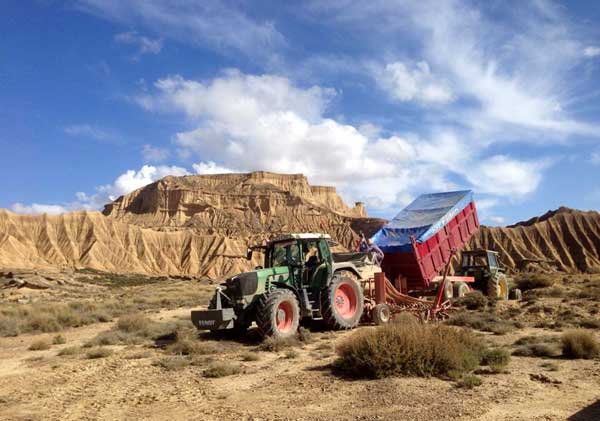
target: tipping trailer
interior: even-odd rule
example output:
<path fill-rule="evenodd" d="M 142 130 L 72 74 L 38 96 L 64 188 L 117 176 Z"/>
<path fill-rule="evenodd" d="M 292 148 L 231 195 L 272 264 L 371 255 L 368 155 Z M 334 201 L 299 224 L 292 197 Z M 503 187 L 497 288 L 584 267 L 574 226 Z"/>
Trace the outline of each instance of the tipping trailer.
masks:
<path fill-rule="evenodd" d="M 381 266 L 385 276 L 399 292 L 414 296 L 431 295 L 435 294 L 442 278 L 440 274 L 449 264 L 454 253 L 462 249 L 479 227 L 479 223 L 472 191 L 466 190 L 421 195 L 400 212 L 393 219 L 373 235 L 372 241 L 380 247 L 384 253 L 384 258 Z M 444 286 L 444 298 L 448 299 L 469 291 L 468 285 L 476 280 L 470 276 L 448 276 Z"/>

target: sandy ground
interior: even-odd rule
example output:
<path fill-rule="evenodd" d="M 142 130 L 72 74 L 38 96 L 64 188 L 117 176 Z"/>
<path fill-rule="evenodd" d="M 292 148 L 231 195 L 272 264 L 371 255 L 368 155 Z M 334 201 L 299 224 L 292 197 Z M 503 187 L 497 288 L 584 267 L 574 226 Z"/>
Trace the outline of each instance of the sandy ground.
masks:
<path fill-rule="evenodd" d="M 279 353 L 255 351 L 256 345 L 225 341 L 225 352 L 209 358 L 236 362 L 243 367 L 241 374 L 211 380 L 202 376 L 203 366 L 191 366 L 174 372 L 152 365 L 164 352 L 146 345 L 112 347 L 115 352 L 107 358 L 92 360 L 79 356 L 56 356 L 62 347 L 79 345 L 110 328 L 110 322 L 63 331 L 68 343 L 43 351 L 31 351 L 26 348 L 36 339 L 53 338 L 53 334 L 28 335 L 0 339 L 0 418 L 13 420 L 38 419 L 189 419 L 209 420 L 230 419 L 302 419 L 309 420 L 326 419 L 379 420 L 414 419 L 476 419 L 539 420 L 558 419 L 598 419 L 600 415 L 600 361 L 553 360 L 559 367 L 558 371 L 549 371 L 539 365 L 545 360 L 537 358 L 513 357 L 506 373 L 482 375 L 483 385 L 471 390 L 457 388 L 454 383 L 437 379 L 395 378 L 372 381 L 343 379 L 333 375 L 328 367 L 335 357 L 332 348 L 343 337 L 352 333 L 317 332 L 313 334 L 314 340 L 298 349 L 298 358 L 286 359 L 284 350 Z M 185 316 L 190 309 L 157 312 L 151 317 L 162 320 Z M 536 333 L 540 329 L 525 329 L 515 334 L 492 337 L 502 343 L 510 343 L 521 335 Z M 259 361 L 244 362 L 240 356 L 247 351 L 258 352 Z M 531 377 L 542 373 L 555 382 L 547 384 Z"/>

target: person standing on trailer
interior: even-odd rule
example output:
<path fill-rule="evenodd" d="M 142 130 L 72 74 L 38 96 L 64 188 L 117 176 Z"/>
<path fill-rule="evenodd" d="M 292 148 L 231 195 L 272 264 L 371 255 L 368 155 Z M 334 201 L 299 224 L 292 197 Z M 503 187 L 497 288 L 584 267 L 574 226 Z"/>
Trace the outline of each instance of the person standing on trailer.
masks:
<path fill-rule="evenodd" d="M 366 251 L 374 253 L 374 262 L 377 266 L 381 266 L 381 263 L 384 257 L 384 253 L 376 244 L 375 245 L 371 239 L 367 239 L 366 243 L 367 247 Z"/>

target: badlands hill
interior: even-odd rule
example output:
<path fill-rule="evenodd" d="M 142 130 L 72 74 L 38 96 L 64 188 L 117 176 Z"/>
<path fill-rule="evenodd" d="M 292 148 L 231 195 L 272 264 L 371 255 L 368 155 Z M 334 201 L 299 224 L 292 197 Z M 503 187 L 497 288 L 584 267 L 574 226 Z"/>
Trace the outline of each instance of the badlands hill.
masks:
<path fill-rule="evenodd" d="M 230 174 L 202 176 L 168 177 L 121 197 L 105 207 L 104 212 L 75 212 L 56 216 L 40 215 L 19 215 L 0 209 L 0 268 L 86 267 L 111 272 L 136 272 L 157 275 L 183 275 L 217 277 L 251 268 L 260 261 L 248 262 L 245 258 L 247 245 L 259 243 L 277 234 L 287 232 L 327 232 L 343 247 L 349 247 L 357 241 L 360 230 L 372 231 L 382 224 L 383 220 L 366 218 L 366 211 L 360 202 L 353 209 L 346 206 L 333 187 L 311 186 L 304 175 L 286 175 L 263 172 L 245 174 Z"/>
<path fill-rule="evenodd" d="M 470 248 L 482 247 L 495 250 L 500 252 L 502 262 L 511 269 L 571 272 L 600 272 L 600 213 L 593 211 L 581 211 L 562 207 L 553 211 L 549 211 L 543 215 L 508 227 L 481 227 L 478 234 L 474 236 L 470 244 Z"/>
<path fill-rule="evenodd" d="M 103 212 L 75 212 L 56 216 L 40 215 L 19 215 L 0 209 L 0 269 L 63 267 L 85 267 L 112 272 L 135 272 L 156 275 L 180 275 L 217 277 L 248 269 L 259 263 L 259 256 L 252 263 L 245 260 L 246 247 L 285 232 L 327 232 L 343 247 L 351 248 L 362 230 L 367 236 L 372 234 L 386 221 L 366 217 L 366 211 L 360 202 L 353 209 L 347 206 L 332 187 L 310 186 L 305 176 L 257 172 L 245 174 L 237 174 L 167 177 L 119 198 L 106 206 Z M 506 266 L 514 270 L 538 270 L 572 272 L 600 272 L 600 214 L 561 208 L 536 218 L 507 227 L 482 227 L 470 243 L 470 248 L 483 247 L 499 251 Z"/>

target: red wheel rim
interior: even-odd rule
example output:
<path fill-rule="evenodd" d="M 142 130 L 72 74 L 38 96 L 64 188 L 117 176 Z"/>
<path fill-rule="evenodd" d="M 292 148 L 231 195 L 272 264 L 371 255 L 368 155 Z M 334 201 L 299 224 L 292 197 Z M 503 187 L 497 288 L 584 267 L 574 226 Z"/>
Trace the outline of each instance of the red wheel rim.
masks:
<path fill-rule="evenodd" d="M 278 304 L 276 315 L 276 324 L 279 331 L 283 333 L 289 332 L 292 328 L 293 323 L 294 319 L 293 307 L 289 301 L 283 301 Z"/>
<path fill-rule="evenodd" d="M 335 305 L 337 312 L 342 318 L 347 319 L 352 318 L 355 314 L 357 310 L 357 300 L 356 293 L 352 286 L 348 284 L 342 284 L 338 286 L 335 292 Z"/>

